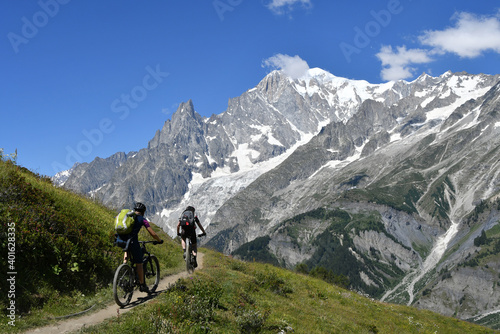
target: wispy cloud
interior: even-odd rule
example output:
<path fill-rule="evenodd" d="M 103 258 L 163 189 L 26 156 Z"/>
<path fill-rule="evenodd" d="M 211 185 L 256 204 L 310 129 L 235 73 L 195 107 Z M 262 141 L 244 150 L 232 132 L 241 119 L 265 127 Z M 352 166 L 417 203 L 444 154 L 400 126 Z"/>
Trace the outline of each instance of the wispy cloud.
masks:
<path fill-rule="evenodd" d="M 286 75 L 293 79 L 296 79 L 304 77 L 309 69 L 307 62 L 302 59 L 297 55 L 293 57 L 289 56 L 290 55 L 277 54 L 263 61 L 262 67 L 268 67 L 282 70 Z"/>
<path fill-rule="evenodd" d="M 498 14 L 493 16 L 480 16 L 470 13 L 462 12 L 454 15 L 452 18 L 454 25 L 443 30 L 432 30 L 426 31 L 418 37 L 419 43 L 428 49 L 421 48 L 409 49 L 404 46 L 396 48 L 395 52 L 391 46 L 382 46 L 380 50 L 376 55 L 382 64 L 381 76 L 383 80 L 394 80 L 405 79 L 413 76 L 416 69 L 411 65 L 428 63 L 434 60 L 441 55 L 448 53 L 455 54 L 463 58 L 474 58 L 480 56 L 485 52 L 490 51 L 500 53 L 500 18 Z"/>
<path fill-rule="evenodd" d="M 419 39 L 422 44 L 436 48 L 437 51 L 453 53 L 461 57 L 470 58 L 474 58 L 479 56 L 486 51 L 492 51 L 500 53 L 500 21 L 498 15 L 494 17 L 479 16 L 469 13 L 459 13 L 455 15 L 456 22 L 455 26 L 441 31 L 426 31 Z"/>
<path fill-rule="evenodd" d="M 312 4 L 311 0 L 271 0 L 271 2 L 270 3 L 266 5 L 266 7 L 276 14 L 280 15 L 284 14 L 293 10 L 293 7 L 297 4 L 301 5 L 305 8 L 311 8 Z"/>
<path fill-rule="evenodd" d="M 381 72 L 381 76 L 383 80 L 389 80 L 387 81 L 405 79 L 413 76 L 416 69 L 410 66 L 413 64 L 419 64 L 431 62 L 432 58 L 428 54 L 428 50 L 414 49 L 407 50 L 405 46 L 397 47 L 395 52 L 391 46 L 382 46 L 380 52 L 376 55 L 382 63 L 383 68 Z"/>

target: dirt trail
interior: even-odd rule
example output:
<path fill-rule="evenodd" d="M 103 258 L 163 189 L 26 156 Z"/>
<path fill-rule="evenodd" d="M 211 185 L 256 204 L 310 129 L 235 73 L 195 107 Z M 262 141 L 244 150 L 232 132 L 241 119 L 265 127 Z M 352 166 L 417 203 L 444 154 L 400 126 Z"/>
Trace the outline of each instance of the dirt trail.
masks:
<path fill-rule="evenodd" d="M 185 271 L 181 272 L 181 273 L 164 277 L 160 282 L 155 294 L 148 298 L 147 293 L 142 293 L 137 290 L 134 293 L 131 303 L 125 308 L 121 308 L 114 303 L 99 311 L 78 317 L 70 318 L 49 326 L 32 329 L 24 333 L 26 334 L 43 334 L 68 333 L 76 331 L 82 328 L 100 323 L 108 318 L 115 317 L 119 314 L 124 314 L 137 306 L 155 300 L 155 296 L 165 291 L 180 278 L 189 277 L 189 274 Z M 198 253 L 198 269 L 203 268 L 203 253 Z"/>

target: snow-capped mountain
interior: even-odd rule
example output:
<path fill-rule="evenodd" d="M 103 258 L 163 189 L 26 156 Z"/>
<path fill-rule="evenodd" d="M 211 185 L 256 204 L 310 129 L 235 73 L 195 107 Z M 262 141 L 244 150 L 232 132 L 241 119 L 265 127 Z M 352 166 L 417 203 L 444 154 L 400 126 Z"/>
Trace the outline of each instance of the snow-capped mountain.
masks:
<path fill-rule="evenodd" d="M 500 257 L 499 208 L 500 174 L 500 85 L 479 88 L 477 77 L 447 74 L 446 84 L 417 89 L 388 108 L 373 100 L 366 100 L 348 121 L 328 124 L 310 141 L 296 150 L 280 165 L 260 177 L 225 203 L 216 213 L 210 229 L 216 235 L 208 242 L 212 247 L 251 258 L 250 254 L 240 250 L 264 246 L 269 254 L 262 258 L 274 257 L 276 262 L 291 267 L 303 263 L 310 269 L 320 266 L 349 277 L 352 288 L 384 300 L 409 304 L 470 320 L 485 319 L 498 325 L 498 311 L 500 295 L 496 287 L 499 283 Z M 433 99 L 427 95 L 428 91 L 439 92 Z M 420 77 L 414 84 L 431 79 Z M 480 240 L 485 232 L 484 245 Z"/>
<path fill-rule="evenodd" d="M 208 202 L 202 197 L 198 200 L 193 196 L 198 190 L 213 193 L 207 186 L 222 176 L 237 179 L 238 186 L 217 195 L 220 205 L 238 189 L 246 186 L 261 174 L 274 166 L 295 148 L 311 139 L 326 123 L 349 120 L 365 99 L 377 99 L 388 106 L 409 93 L 405 83 L 375 85 L 362 81 L 355 81 L 337 77 L 320 69 L 311 69 L 305 79 L 292 80 L 278 71 L 271 72 L 256 87 L 229 101 L 227 110 L 220 115 L 204 118 L 197 114 L 191 101 L 181 104 L 171 120 L 167 120 L 162 129 L 157 131 L 146 149 L 140 151 L 129 161 L 123 153 L 107 159 L 97 159 L 89 164 L 82 164 L 65 183 L 66 187 L 85 193 L 94 193 L 107 203 L 117 207 L 138 200 L 147 202 L 167 228 L 171 227 L 186 199 L 199 207 L 200 214 L 208 220 L 218 206 L 211 197 Z M 127 183 L 136 185 L 133 197 L 121 191 L 130 188 Z"/>
<path fill-rule="evenodd" d="M 378 84 L 340 78 L 320 69 L 310 69 L 303 78 L 292 79 L 277 71 L 270 73 L 257 86 L 230 100 L 226 112 L 206 118 L 197 114 L 191 101 L 181 104 L 176 112 L 151 139 L 147 148 L 128 154 L 118 153 L 111 157 L 76 166 L 63 186 L 99 197 L 105 204 L 118 208 L 140 201 L 147 203 L 150 217 L 172 235 L 181 211 L 186 205 L 194 205 L 208 232 L 208 246 L 244 257 L 248 245 L 266 238 L 265 251 L 280 264 L 292 268 L 300 263 L 311 269 L 319 265 L 348 277 L 352 288 L 375 297 L 425 307 L 464 318 L 481 315 L 499 305 L 480 302 L 456 312 L 457 302 L 472 294 L 461 284 L 479 272 L 463 273 L 460 265 L 471 259 L 478 248 L 475 241 L 483 230 L 491 230 L 498 221 L 494 199 L 499 191 L 499 163 L 496 152 L 500 144 L 499 96 L 498 76 L 446 72 L 437 78 L 424 74 L 412 82 L 401 81 Z M 477 282 L 489 295 L 497 293 L 486 282 L 498 282 L 499 264 L 487 263 L 496 278 L 483 272 L 484 281 Z M 472 216 L 480 204 L 488 208 L 489 215 L 483 219 Z M 438 280 L 450 267 L 458 272 Z M 449 295 L 442 302 L 433 291 Z"/>
<path fill-rule="evenodd" d="M 77 162 L 77 163 L 68 170 L 66 170 L 59 172 L 55 175 L 52 178 L 52 182 L 55 184 L 60 185 L 64 185 L 64 184 L 68 179 L 74 170 L 80 163 Z"/>
<path fill-rule="evenodd" d="M 287 160 L 295 162 L 305 158 L 304 163 L 289 172 L 290 177 L 283 178 L 286 185 L 291 179 L 295 182 L 301 179 L 318 179 L 323 172 L 329 175 L 333 171 L 340 169 L 350 163 L 362 161 L 375 152 L 392 144 L 392 146 L 402 145 L 403 151 L 433 133 L 441 133 L 453 120 L 458 119 L 475 98 L 480 98 L 489 91 L 496 78 L 463 74 L 453 75 L 449 72 L 438 78 L 432 78 L 427 75 L 423 75 L 412 83 L 398 82 L 397 84 L 385 85 L 383 90 L 378 87 L 370 87 L 370 90 L 378 92 L 373 99 L 360 100 L 355 113 L 342 121 L 333 121 L 323 128 L 319 134 L 300 147 L 299 151 Z M 290 217 L 296 213 L 283 210 L 282 213 L 270 212 L 277 222 Z M 246 241 L 252 240 L 254 236 L 246 234 Z M 294 199 L 290 204 L 295 207 L 298 202 Z M 382 96 L 388 96 L 387 100 L 377 100 Z M 311 160 L 309 156 L 314 154 L 319 155 Z M 282 175 L 281 170 L 271 172 Z M 270 198 L 266 196 L 261 199 L 265 201 Z M 286 165 L 281 164 L 281 169 Z"/>

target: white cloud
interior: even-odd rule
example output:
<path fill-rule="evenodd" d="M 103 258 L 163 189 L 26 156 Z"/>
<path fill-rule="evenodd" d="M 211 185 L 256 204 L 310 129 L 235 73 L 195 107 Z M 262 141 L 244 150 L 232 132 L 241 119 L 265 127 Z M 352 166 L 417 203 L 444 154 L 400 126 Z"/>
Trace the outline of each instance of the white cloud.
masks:
<path fill-rule="evenodd" d="M 405 46 L 397 47 L 397 51 L 393 51 L 392 46 L 382 46 L 377 56 L 382 63 L 381 76 L 383 80 L 394 80 L 405 79 L 413 76 L 415 69 L 411 64 L 421 64 L 433 61 L 432 56 L 434 58 L 447 53 L 452 53 L 464 58 L 474 58 L 480 56 L 483 52 L 490 51 L 500 53 L 500 16 L 480 16 L 470 13 L 462 12 L 454 15 L 452 19 L 456 21 L 454 26 L 442 30 L 426 31 L 418 38 L 419 42 L 424 46 L 431 47 L 428 49 L 411 49 L 407 50 Z"/>
<path fill-rule="evenodd" d="M 393 50 L 391 46 L 382 46 L 380 52 L 376 54 L 377 57 L 382 63 L 383 68 L 381 72 L 382 79 L 390 81 L 404 79 L 411 77 L 414 75 L 415 68 L 411 67 L 411 64 L 418 64 L 431 62 L 432 60 L 429 55 L 427 50 L 417 49 L 406 49 L 406 46 L 398 47 L 396 51 Z"/>
<path fill-rule="evenodd" d="M 479 56 L 484 52 L 491 50 L 500 54 L 500 21 L 498 16 L 479 16 L 469 13 L 462 12 L 455 15 L 456 22 L 455 26 L 441 31 L 426 31 L 423 35 L 419 37 L 421 43 L 438 49 L 435 51 L 454 53 L 461 57 L 472 58 Z"/>
<path fill-rule="evenodd" d="M 285 9 L 292 10 L 293 5 L 298 4 L 302 4 L 304 7 L 309 8 L 312 6 L 311 0 L 271 0 L 271 1 L 267 6 L 270 10 L 279 15 L 284 14 L 285 10 Z"/>
<path fill-rule="evenodd" d="M 297 55 L 293 57 L 289 56 L 290 55 L 277 54 L 263 61 L 262 67 L 269 67 L 274 68 L 281 69 L 285 74 L 293 79 L 296 79 L 304 77 L 309 69 L 307 62 L 302 59 Z"/>

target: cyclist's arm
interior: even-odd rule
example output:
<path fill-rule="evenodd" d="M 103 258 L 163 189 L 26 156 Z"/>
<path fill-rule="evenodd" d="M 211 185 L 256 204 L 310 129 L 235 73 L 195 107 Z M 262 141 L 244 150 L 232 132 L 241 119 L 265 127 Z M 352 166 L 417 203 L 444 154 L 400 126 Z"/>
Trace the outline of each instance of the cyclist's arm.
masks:
<path fill-rule="evenodd" d="M 155 233 L 153 229 L 149 226 L 150 227 L 146 227 L 146 229 L 152 237 L 158 241 L 159 242 L 161 242 L 161 238 Z"/>
<path fill-rule="evenodd" d="M 202 233 L 206 234 L 206 233 L 202 225 L 201 224 L 201 223 L 197 216 L 195 217 L 195 221 L 198 226 L 202 232 Z"/>
<path fill-rule="evenodd" d="M 144 226 L 151 236 L 159 242 L 163 241 L 161 239 L 161 238 L 157 235 L 149 224 L 149 223 L 145 218 L 143 222 L 144 224 Z"/>

